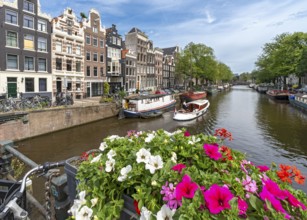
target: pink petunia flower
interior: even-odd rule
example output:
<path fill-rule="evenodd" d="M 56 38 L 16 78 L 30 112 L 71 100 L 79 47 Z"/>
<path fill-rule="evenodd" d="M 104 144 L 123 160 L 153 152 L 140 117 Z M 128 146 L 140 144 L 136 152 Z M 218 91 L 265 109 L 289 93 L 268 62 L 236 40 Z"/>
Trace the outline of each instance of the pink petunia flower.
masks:
<path fill-rule="evenodd" d="M 248 192 L 254 193 L 258 190 L 257 185 L 255 180 L 252 180 L 250 176 L 246 175 L 246 179 L 243 179 L 242 184 L 243 185 L 245 190 Z"/>
<path fill-rule="evenodd" d="M 297 200 L 297 198 L 292 195 L 289 191 L 285 190 L 284 189 L 284 193 L 285 193 L 287 197 L 287 201 L 293 206 L 296 207 L 300 207 L 304 210 L 306 210 L 306 206 L 301 202 Z"/>
<path fill-rule="evenodd" d="M 171 209 L 176 209 L 181 205 L 180 201 L 177 201 L 176 199 L 175 192 L 175 188 L 173 184 L 174 183 L 170 183 L 166 182 L 166 183 L 163 187 L 162 185 L 162 189 L 160 193 L 163 195 L 164 193 L 163 201 L 165 201 L 167 202 L 167 206 Z"/>
<path fill-rule="evenodd" d="M 184 134 L 185 137 L 188 137 L 192 135 L 187 131 L 185 131 Z"/>
<path fill-rule="evenodd" d="M 286 197 L 286 195 L 284 191 L 280 189 L 279 185 L 275 182 L 270 179 L 268 179 L 263 181 L 263 184 L 270 193 L 274 196 L 279 199 L 285 199 Z"/>
<path fill-rule="evenodd" d="M 260 172 L 265 172 L 271 169 L 267 166 L 263 165 L 259 165 L 259 166 L 256 167 L 258 168 Z"/>
<path fill-rule="evenodd" d="M 198 186 L 195 182 L 192 182 L 190 176 L 186 175 L 184 175 L 181 182 L 177 184 L 175 191 L 176 197 L 176 199 L 181 201 L 183 197 L 192 199 L 193 198 L 196 191 L 199 187 Z"/>
<path fill-rule="evenodd" d="M 171 168 L 171 169 L 178 172 L 180 174 L 182 170 L 182 169 L 186 168 L 186 165 L 182 164 L 178 164 L 174 166 Z"/>
<path fill-rule="evenodd" d="M 245 215 L 248 208 L 248 206 L 247 202 L 239 197 L 238 198 L 238 203 L 239 215 Z"/>
<path fill-rule="evenodd" d="M 204 144 L 203 149 L 204 147 L 205 152 L 211 159 L 218 160 L 221 158 L 222 158 L 222 154 L 219 151 L 218 144 Z"/>
<path fill-rule="evenodd" d="M 206 205 L 211 213 L 213 214 L 217 214 L 226 209 L 231 209 L 229 202 L 234 196 L 229 189 L 225 188 L 226 187 L 221 187 L 216 184 L 214 184 L 210 187 L 211 188 L 204 193 L 204 197 L 206 202 Z"/>
<path fill-rule="evenodd" d="M 259 194 L 261 199 L 264 201 L 266 200 L 270 202 L 275 210 L 284 214 L 286 219 L 290 219 L 291 217 L 284 209 L 282 206 L 281 202 L 277 199 L 276 199 L 274 195 L 270 193 L 270 192 L 267 188 L 267 186 L 264 186 L 261 193 Z"/>

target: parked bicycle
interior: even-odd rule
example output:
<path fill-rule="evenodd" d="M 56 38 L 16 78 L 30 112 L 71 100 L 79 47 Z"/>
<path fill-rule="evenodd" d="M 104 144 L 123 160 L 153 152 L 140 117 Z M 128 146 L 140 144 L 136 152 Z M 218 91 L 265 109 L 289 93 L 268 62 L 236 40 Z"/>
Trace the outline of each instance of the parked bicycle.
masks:
<path fill-rule="evenodd" d="M 74 103 L 73 98 L 71 93 L 67 93 L 59 92 L 58 94 L 57 92 L 56 99 L 53 105 L 56 106 L 69 105 L 73 105 Z"/>
<path fill-rule="evenodd" d="M 25 205 L 21 207 L 20 205 L 20 201 L 25 194 L 26 190 L 26 184 L 28 177 L 29 177 L 34 174 L 38 174 L 43 175 L 47 173 L 51 169 L 64 166 L 65 162 L 66 161 L 58 161 L 60 162 L 49 163 L 51 162 L 46 162 L 45 164 L 37 166 L 26 173 L 21 181 L 21 183 L 14 192 L 9 195 L 5 196 L 1 205 L 0 206 L 0 219 L 18 219 L 22 220 L 29 219 L 28 216 Z M 7 191 L 10 192 L 10 190 Z"/>

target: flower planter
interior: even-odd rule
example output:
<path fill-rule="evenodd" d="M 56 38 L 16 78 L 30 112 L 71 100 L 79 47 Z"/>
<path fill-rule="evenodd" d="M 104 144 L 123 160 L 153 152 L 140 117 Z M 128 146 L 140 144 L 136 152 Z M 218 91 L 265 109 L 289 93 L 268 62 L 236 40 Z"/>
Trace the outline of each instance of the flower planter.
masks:
<path fill-rule="evenodd" d="M 75 166 L 81 158 L 80 156 L 76 156 L 66 160 L 65 163 L 64 169 L 67 176 L 68 191 L 68 195 L 71 202 L 72 205 L 77 195 L 77 189 L 78 181 L 76 178 L 76 176 L 78 168 Z M 125 219 L 135 220 L 139 219 L 139 217 L 136 212 L 134 205 L 134 201 L 131 197 L 127 195 L 123 195 L 124 202 L 124 206 L 121 212 L 120 216 L 120 220 L 127 220 Z"/>

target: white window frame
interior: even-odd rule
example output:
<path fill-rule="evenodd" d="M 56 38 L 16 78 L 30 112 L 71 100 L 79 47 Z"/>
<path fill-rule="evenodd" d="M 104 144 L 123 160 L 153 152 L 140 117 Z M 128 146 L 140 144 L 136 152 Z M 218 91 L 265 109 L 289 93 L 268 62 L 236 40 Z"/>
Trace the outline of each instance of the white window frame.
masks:
<path fill-rule="evenodd" d="M 56 41 L 56 51 L 58 52 L 62 52 L 62 42 L 58 41 Z"/>
<path fill-rule="evenodd" d="M 66 53 L 71 54 L 72 54 L 72 44 L 70 43 L 68 43 L 66 49 Z"/>
<path fill-rule="evenodd" d="M 76 47 L 76 55 L 81 55 L 81 47 L 82 46 L 78 45 Z"/>
<path fill-rule="evenodd" d="M 92 61 L 97 62 L 98 62 L 98 53 L 93 53 L 93 57 Z M 95 61 L 95 57 L 96 55 L 96 59 Z"/>
<path fill-rule="evenodd" d="M 24 0 L 23 3 L 23 10 L 29 12 L 34 13 L 34 7 L 34 3 L 30 2 L 26 0 Z M 28 6 L 32 5 L 32 9 L 33 9 L 32 11 L 28 9 L 31 7 L 29 7 L 25 8 L 25 5 L 28 4 Z"/>
<path fill-rule="evenodd" d="M 6 45 L 7 47 L 11 47 L 18 48 L 19 43 L 18 40 L 18 32 L 13 31 L 9 30 L 7 30 L 6 33 Z M 8 45 L 8 34 L 9 32 L 17 34 L 16 35 L 16 46 Z"/>
<path fill-rule="evenodd" d="M 45 58 L 41 58 L 39 57 L 37 61 L 38 63 L 38 71 L 41 72 L 47 72 L 47 59 Z M 40 60 L 45 60 L 45 70 L 40 70 Z"/>
<path fill-rule="evenodd" d="M 8 54 L 6 56 L 6 65 L 7 69 L 12 70 L 18 70 L 19 68 L 19 56 L 14 54 Z M 8 68 L 8 56 L 10 56 L 8 55 L 13 56 L 15 57 L 16 55 L 16 66 L 18 67 L 14 68 Z"/>
<path fill-rule="evenodd" d="M 24 42 L 24 50 L 35 50 L 35 46 L 34 35 L 28 34 L 24 34 L 24 40 L 23 38 Z M 31 41 L 30 40 L 33 42 L 33 48 L 26 48 L 25 45 L 25 41 L 27 37 L 31 37 L 33 39 L 28 38 L 27 40 Z"/>
<path fill-rule="evenodd" d="M 103 48 L 104 46 L 104 40 L 102 38 L 100 41 L 100 48 Z"/>
<path fill-rule="evenodd" d="M 90 35 L 86 35 L 86 43 L 87 45 L 91 45 L 91 36 Z M 89 38 L 89 43 L 87 42 L 88 40 Z"/>
<path fill-rule="evenodd" d="M 34 71 L 35 69 L 35 61 L 34 57 L 31 56 L 24 56 L 24 70 L 27 71 Z M 31 69 L 27 68 L 29 69 L 26 69 L 26 57 L 28 58 L 32 58 L 33 64 L 33 68 Z"/>
<path fill-rule="evenodd" d="M 37 50 L 41 52 L 47 52 L 47 39 L 43 37 L 38 37 L 37 44 Z M 44 45 L 41 43 L 44 43 L 45 47 L 45 49 L 40 48 L 40 45 Z"/>
<path fill-rule="evenodd" d="M 18 25 L 18 12 L 11 10 L 7 10 L 6 8 L 5 12 L 5 23 L 14 25 Z M 7 13 L 10 13 L 11 16 L 9 17 L 12 18 L 15 14 L 16 19 L 16 23 L 12 22 L 11 21 L 13 20 L 8 20 L 6 19 L 7 17 Z"/>
<path fill-rule="evenodd" d="M 95 37 L 93 37 L 93 45 L 94 47 L 98 47 L 98 39 Z M 95 42 L 96 42 L 96 43 L 95 44 Z"/>
<path fill-rule="evenodd" d="M 34 17 L 28 15 L 24 15 L 23 20 L 23 27 L 26 28 L 30 29 L 34 29 Z M 25 19 L 27 19 L 27 21 L 32 21 L 32 27 L 26 26 L 25 23 Z"/>
<path fill-rule="evenodd" d="M 38 19 L 37 26 L 37 30 L 43 32 L 47 32 L 47 22 L 44 20 Z"/>

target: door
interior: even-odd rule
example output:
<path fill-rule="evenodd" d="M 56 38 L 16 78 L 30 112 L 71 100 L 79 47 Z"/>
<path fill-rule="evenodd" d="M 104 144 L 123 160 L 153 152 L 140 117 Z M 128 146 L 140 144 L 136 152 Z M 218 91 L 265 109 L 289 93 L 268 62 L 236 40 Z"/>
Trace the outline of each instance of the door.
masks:
<path fill-rule="evenodd" d="M 7 80 L 7 88 L 8 94 L 7 94 L 8 96 L 7 97 L 17 98 L 17 78 L 15 77 L 8 77 Z"/>
<path fill-rule="evenodd" d="M 56 83 L 56 87 L 57 91 L 56 90 L 57 93 L 62 92 L 62 81 L 58 79 L 57 79 Z"/>

